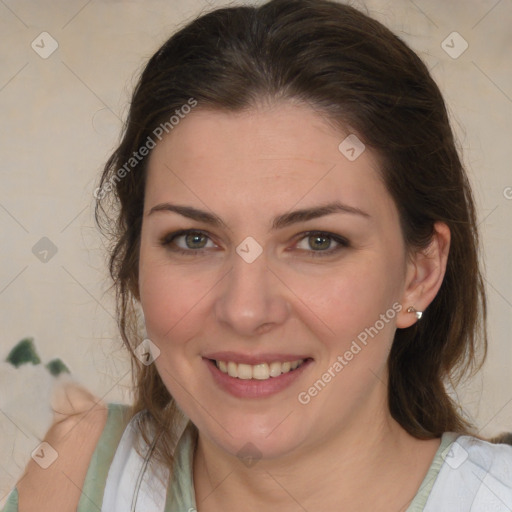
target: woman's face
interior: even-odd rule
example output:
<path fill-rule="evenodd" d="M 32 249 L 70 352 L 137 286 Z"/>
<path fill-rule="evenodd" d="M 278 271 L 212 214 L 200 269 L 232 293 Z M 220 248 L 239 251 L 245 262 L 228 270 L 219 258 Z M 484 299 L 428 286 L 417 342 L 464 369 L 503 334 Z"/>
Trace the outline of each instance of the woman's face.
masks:
<path fill-rule="evenodd" d="M 140 253 L 139 284 L 148 337 L 161 351 L 154 364 L 171 394 L 206 439 L 235 455 L 249 446 L 264 457 L 282 456 L 310 448 L 351 427 L 356 417 L 362 433 L 367 421 L 377 421 L 387 412 L 386 363 L 397 321 L 409 304 L 402 303 L 410 274 L 396 208 L 379 175 L 375 155 L 367 148 L 354 160 L 361 148 L 343 140 L 350 134 L 340 134 L 308 107 L 281 103 L 274 107 L 237 114 L 196 110 L 177 125 L 154 149 L 149 159 Z"/>

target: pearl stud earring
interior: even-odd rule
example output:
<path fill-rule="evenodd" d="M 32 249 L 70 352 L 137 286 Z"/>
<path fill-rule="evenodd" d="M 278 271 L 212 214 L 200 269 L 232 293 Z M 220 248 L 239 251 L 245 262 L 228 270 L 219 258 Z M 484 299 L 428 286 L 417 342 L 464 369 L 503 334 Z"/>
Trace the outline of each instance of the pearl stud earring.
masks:
<path fill-rule="evenodd" d="M 418 320 L 421 319 L 423 313 L 422 311 L 418 311 L 412 306 L 410 306 L 407 310 L 408 313 L 415 313 L 416 317 Z"/>

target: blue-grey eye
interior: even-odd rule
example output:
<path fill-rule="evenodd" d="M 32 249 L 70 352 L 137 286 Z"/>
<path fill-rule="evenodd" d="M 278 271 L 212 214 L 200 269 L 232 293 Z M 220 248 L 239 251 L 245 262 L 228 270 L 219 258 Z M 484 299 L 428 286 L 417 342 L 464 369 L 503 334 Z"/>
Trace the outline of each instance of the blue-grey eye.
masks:
<path fill-rule="evenodd" d="M 175 241 L 181 238 L 184 238 L 185 244 L 186 246 L 184 247 L 179 244 L 175 244 L 179 247 L 191 249 L 201 249 L 205 248 L 209 239 L 205 234 L 198 232 L 192 232 L 178 236 L 173 240 Z"/>
<path fill-rule="evenodd" d="M 322 250 L 329 249 L 332 241 L 331 237 L 323 235 L 309 235 L 308 240 L 310 247 L 316 250 Z"/>
<path fill-rule="evenodd" d="M 324 251 L 330 249 L 331 245 L 333 241 L 333 237 L 328 235 L 319 233 L 310 234 L 302 238 L 297 245 L 298 249 L 310 251 L 310 250 L 319 251 Z"/>

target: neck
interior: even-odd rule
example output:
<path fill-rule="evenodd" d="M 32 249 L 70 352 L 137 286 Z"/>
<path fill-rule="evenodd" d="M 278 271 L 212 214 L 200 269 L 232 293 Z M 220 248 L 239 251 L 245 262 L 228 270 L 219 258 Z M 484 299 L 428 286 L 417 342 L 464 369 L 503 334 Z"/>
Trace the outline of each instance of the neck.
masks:
<path fill-rule="evenodd" d="M 299 447 L 285 457 L 273 459 L 261 459 L 246 467 L 239 459 L 223 450 L 200 435 L 194 461 L 194 478 L 197 508 L 199 512 L 210 512 L 218 510 L 275 511 L 286 512 L 302 508 L 306 510 L 337 510 L 342 502 L 345 510 L 360 511 L 392 510 L 405 511 L 415 495 L 430 465 L 440 443 L 439 439 L 421 441 L 410 436 L 390 415 L 388 409 L 378 410 L 374 407 L 367 407 L 351 419 L 350 425 L 336 431 L 306 449 Z M 380 395 L 373 403 L 380 404 L 387 403 Z"/>

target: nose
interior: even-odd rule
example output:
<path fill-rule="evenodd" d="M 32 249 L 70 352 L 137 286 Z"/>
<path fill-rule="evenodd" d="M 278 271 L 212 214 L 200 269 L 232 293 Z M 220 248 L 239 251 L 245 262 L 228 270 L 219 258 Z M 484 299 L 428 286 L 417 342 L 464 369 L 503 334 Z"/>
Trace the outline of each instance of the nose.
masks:
<path fill-rule="evenodd" d="M 221 282 L 217 292 L 215 307 L 216 320 L 241 336 L 252 337 L 266 333 L 276 327 L 285 323 L 290 313 L 290 304 L 286 296 L 286 288 L 268 267 L 267 260 L 264 253 L 251 263 L 246 262 L 236 252 L 233 256 L 233 265 L 231 269 Z"/>

